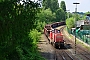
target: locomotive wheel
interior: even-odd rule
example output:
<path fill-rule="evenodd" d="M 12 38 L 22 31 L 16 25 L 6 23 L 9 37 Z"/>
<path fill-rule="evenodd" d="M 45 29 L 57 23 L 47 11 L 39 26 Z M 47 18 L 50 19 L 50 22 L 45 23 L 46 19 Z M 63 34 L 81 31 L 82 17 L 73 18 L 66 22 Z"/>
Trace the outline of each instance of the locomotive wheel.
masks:
<path fill-rule="evenodd" d="M 58 44 L 57 46 L 56 43 L 53 43 L 53 45 L 55 48 L 59 48 Z"/>
<path fill-rule="evenodd" d="M 51 42 L 51 45 L 53 45 L 53 42 Z"/>
<path fill-rule="evenodd" d="M 64 44 L 60 44 L 60 48 L 64 48 Z"/>

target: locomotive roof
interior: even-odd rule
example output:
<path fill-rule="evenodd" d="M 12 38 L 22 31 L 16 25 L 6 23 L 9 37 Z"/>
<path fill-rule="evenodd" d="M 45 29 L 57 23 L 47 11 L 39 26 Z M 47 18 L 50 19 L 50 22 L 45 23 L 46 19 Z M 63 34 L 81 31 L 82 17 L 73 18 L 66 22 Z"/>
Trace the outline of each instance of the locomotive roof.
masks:
<path fill-rule="evenodd" d="M 46 24 L 48 25 L 44 25 L 47 26 L 51 26 L 51 24 Z"/>

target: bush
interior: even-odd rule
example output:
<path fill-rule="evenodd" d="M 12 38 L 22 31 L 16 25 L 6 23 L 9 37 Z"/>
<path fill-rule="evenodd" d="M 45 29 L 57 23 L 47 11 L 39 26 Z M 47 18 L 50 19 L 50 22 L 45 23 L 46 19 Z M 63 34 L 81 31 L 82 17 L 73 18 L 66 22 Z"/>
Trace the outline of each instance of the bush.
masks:
<path fill-rule="evenodd" d="M 36 44 L 40 38 L 41 33 L 39 32 L 35 29 L 34 29 L 29 32 L 29 38 L 34 41 L 31 42 L 34 44 Z"/>
<path fill-rule="evenodd" d="M 33 29 L 35 30 L 32 30 L 34 26 L 35 20 L 37 18 L 35 18 L 38 11 L 38 4 L 31 1 L 27 2 L 23 2 L 25 3 L 25 5 L 21 5 L 18 1 L 18 5 L 16 0 L 2 0 L 4 1 L 0 1 L 0 60 L 38 60 L 40 59 L 40 55 L 38 55 L 37 47 L 36 44 L 39 39 L 40 35 L 40 34 L 37 30 Z"/>
<path fill-rule="evenodd" d="M 66 19 L 66 24 L 68 28 L 73 28 L 75 25 L 75 21 L 73 17 Z"/>
<path fill-rule="evenodd" d="M 36 25 L 36 29 L 40 32 L 42 32 L 42 30 L 43 30 L 46 23 L 44 22 L 42 22 L 38 20 L 35 24 Z"/>
<path fill-rule="evenodd" d="M 41 33 L 39 32 L 35 29 L 31 30 L 30 29 L 29 36 L 28 34 L 29 39 L 25 41 L 23 45 L 22 46 L 18 46 L 16 49 L 17 52 L 19 57 L 20 57 L 20 60 L 43 60 L 44 58 L 40 56 L 38 51 L 37 48 L 37 42 L 39 41 Z"/>

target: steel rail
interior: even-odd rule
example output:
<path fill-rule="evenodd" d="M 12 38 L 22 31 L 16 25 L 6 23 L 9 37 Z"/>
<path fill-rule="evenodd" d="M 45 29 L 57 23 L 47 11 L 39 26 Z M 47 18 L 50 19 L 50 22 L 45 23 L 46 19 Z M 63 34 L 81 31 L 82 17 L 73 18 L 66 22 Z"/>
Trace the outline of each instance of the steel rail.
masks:
<path fill-rule="evenodd" d="M 70 60 L 74 60 L 66 51 L 64 52 L 72 59 Z"/>

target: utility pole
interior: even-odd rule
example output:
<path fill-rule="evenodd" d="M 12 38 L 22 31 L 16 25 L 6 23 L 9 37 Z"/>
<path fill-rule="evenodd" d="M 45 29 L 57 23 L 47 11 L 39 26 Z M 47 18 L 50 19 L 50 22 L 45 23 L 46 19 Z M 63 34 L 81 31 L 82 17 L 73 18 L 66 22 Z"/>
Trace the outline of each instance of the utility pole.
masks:
<path fill-rule="evenodd" d="M 76 53 L 76 21 L 77 15 L 76 17 L 77 11 L 77 4 L 81 4 L 79 3 L 75 2 L 77 3 L 72 3 L 76 5 L 75 12 L 75 55 Z"/>
<path fill-rule="evenodd" d="M 70 11 L 69 13 L 70 10 L 66 10 L 68 13 L 68 17 L 69 19 L 69 15 Z"/>

